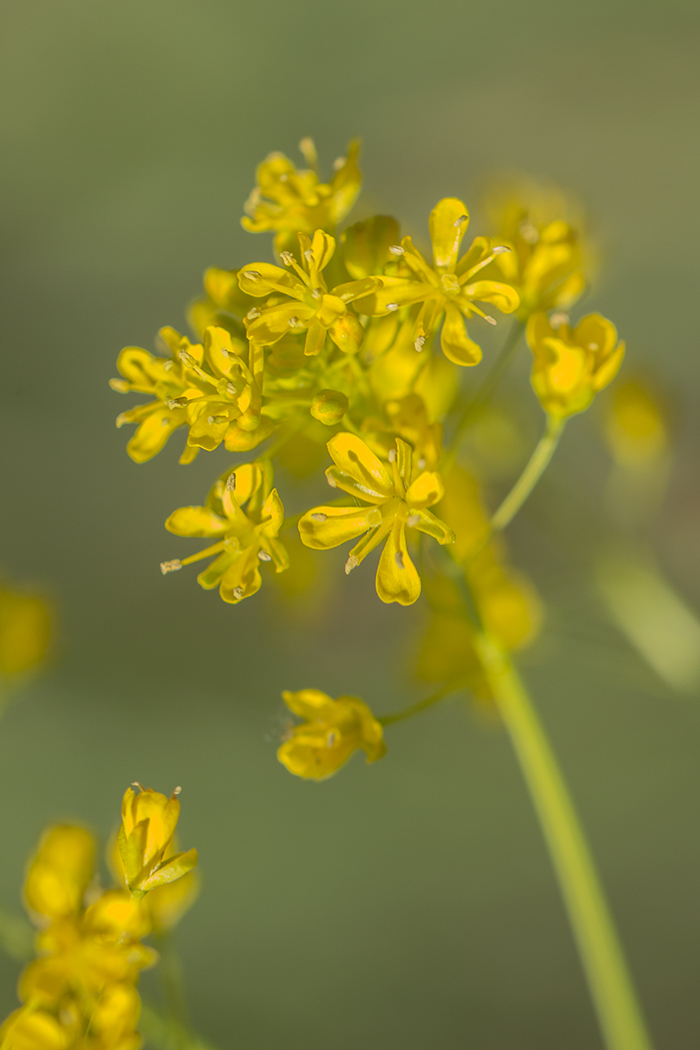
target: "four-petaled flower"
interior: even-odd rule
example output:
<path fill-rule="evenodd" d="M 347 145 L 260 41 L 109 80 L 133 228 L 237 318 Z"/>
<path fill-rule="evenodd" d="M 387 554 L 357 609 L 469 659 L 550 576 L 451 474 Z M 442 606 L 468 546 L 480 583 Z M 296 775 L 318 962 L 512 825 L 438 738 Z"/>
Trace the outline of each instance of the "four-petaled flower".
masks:
<path fill-rule="evenodd" d="M 119 831 L 118 844 L 128 887 L 134 897 L 141 898 L 150 890 L 173 882 L 194 868 L 199 863 L 196 849 L 167 856 L 174 835 L 180 812 L 180 806 L 177 796 L 181 790 L 177 787 L 170 797 L 137 784 L 138 794 L 128 787 L 122 799 L 122 824 Z"/>
<path fill-rule="evenodd" d="M 283 692 L 283 699 L 292 712 L 306 721 L 292 729 L 291 737 L 281 745 L 277 753 L 279 761 L 292 773 L 304 778 L 320 780 L 332 775 L 359 749 L 365 750 L 368 763 L 380 759 L 386 752 L 382 727 L 364 702 L 355 697 L 343 696 L 335 700 L 317 689 L 305 689 L 298 692 Z"/>
<path fill-rule="evenodd" d="M 246 216 L 241 219 L 242 227 L 251 232 L 276 231 L 275 246 L 278 253 L 297 247 L 297 235 L 300 231 L 310 235 L 318 228 L 333 231 L 338 223 L 350 212 L 360 190 L 361 177 L 357 164 L 359 143 L 356 139 L 349 144 L 347 157 L 336 162 L 335 171 L 329 183 L 322 183 L 318 178 L 316 150 L 311 138 L 304 138 L 299 145 L 309 167 L 309 170 L 298 170 L 288 158 L 279 152 L 272 153 L 257 168 L 257 185 L 251 193 L 245 205 Z"/>
<path fill-rule="evenodd" d="M 204 589 L 213 589 L 218 585 L 221 598 L 226 602 L 234 604 L 256 593 L 261 585 L 260 562 L 272 562 L 278 573 L 289 567 L 287 551 L 277 537 L 284 518 L 284 510 L 276 489 L 271 489 L 271 466 L 268 460 L 241 465 L 218 479 L 210 493 L 205 506 L 182 507 L 172 513 L 164 525 L 169 531 L 180 536 L 217 538 L 215 544 L 185 559 L 161 563 L 161 569 L 164 574 L 201 559 L 214 555 L 219 555 L 196 579 Z M 246 512 L 241 508 L 247 503 Z"/>
<path fill-rule="evenodd" d="M 534 355 L 532 385 L 545 411 L 552 416 L 563 418 L 585 410 L 598 392 L 610 383 L 619 370 L 625 351 L 625 342 L 617 343 L 617 330 L 612 322 L 595 313 L 585 316 L 573 330 L 566 322 L 555 328 L 544 312 L 536 312 L 530 319 L 527 326 L 527 341 Z"/>
<path fill-rule="evenodd" d="M 441 500 L 445 487 L 438 473 L 414 468 L 412 447 L 398 437 L 389 455 L 389 467 L 385 466 L 360 438 L 350 433 L 340 432 L 326 446 L 335 464 L 326 471 L 328 482 L 369 505 L 360 507 L 318 506 L 305 513 L 299 521 L 300 537 L 306 546 L 317 549 L 329 549 L 356 537 L 362 537 L 351 551 L 345 567 L 347 574 L 382 542 L 386 541 L 376 573 L 376 588 L 381 601 L 409 605 L 416 601 L 421 591 L 420 577 L 407 551 L 406 527 L 414 528 L 435 538 L 441 545 L 453 542 L 455 536 L 445 524 L 426 509 Z"/>
<path fill-rule="evenodd" d="M 459 258 L 460 244 L 469 224 L 469 215 L 465 204 L 457 198 L 445 198 L 438 203 L 431 213 L 429 222 L 433 253 L 433 266 L 429 264 L 415 247 L 410 237 L 404 237 L 400 245 L 393 246 L 391 251 L 406 267 L 406 276 L 385 276 L 381 278 L 382 287 L 357 303 L 358 312 L 378 317 L 406 307 L 422 304 L 415 319 L 413 334 L 415 349 L 421 350 L 444 316 L 441 338 L 442 349 L 447 358 L 457 365 L 476 365 L 482 358 L 481 348 L 468 337 L 465 320 L 477 315 L 492 323 L 497 322 L 475 305 L 474 300 L 491 303 L 504 313 L 512 313 L 519 305 L 519 295 L 510 285 L 494 280 L 475 280 L 480 271 L 500 253 L 510 251 L 506 246 L 498 245 L 492 249 L 487 238 L 477 237 L 463 257 Z"/>
<path fill-rule="evenodd" d="M 306 331 L 304 353 L 308 356 L 318 355 L 323 348 L 327 331 L 338 348 L 347 352 L 356 352 L 365 334 L 358 317 L 349 311 L 347 304 L 380 286 L 380 277 L 371 277 L 336 286 L 329 293 L 322 272 L 333 256 L 336 245 L 334 238 L 317 228 L 311 240 L 303 233 L 299 234 L 303 266 L 299 264 L 290 252 L 282 252 L 282 259 L 288 269 L 264 262 L 253 263 L 238 272 L 240 289 L 249 295 L 262 298 L 272 294 L 285 296 L 282 300 L 261 310 L 253 309 L 246 315 L 247 335 L 252 344 L 270 345 L 279 341 L 285 334 Z"/>

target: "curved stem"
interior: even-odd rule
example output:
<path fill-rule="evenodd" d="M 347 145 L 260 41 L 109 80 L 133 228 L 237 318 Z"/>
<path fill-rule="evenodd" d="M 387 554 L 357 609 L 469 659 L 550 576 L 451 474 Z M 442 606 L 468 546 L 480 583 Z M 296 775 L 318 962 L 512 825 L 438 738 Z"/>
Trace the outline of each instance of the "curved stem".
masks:
<path fill-rule="evenodd" d="M 399 722 L 414 716 L 431 707 L 449 695 L 464 687 L 459 683 L 452 682 L 443 687 L 430 696 L 400 711 L 383 716 L 377 718 L 377 721 L 384 726 Z"/>
<path fill-rule="evenodd" d="M 514 747 L 548 847 L 600 1024 L 608 1050 L 651 1050 L 652 1045 L 627 967 L 622 949 L 584 833 L 559 767 L 536 711 L 508 656 L 496 642 L 486 634 L 478 633 L 474 644 Z"/>
<path fill-rule="evenodd" d="M 501 531 L 509 524 L 533 490 L 548 465 L 559 442 L 566 420 L 562 418 L 548 415 L 546 430 L 519 478 L 490 520 L 489 532 Z"/>

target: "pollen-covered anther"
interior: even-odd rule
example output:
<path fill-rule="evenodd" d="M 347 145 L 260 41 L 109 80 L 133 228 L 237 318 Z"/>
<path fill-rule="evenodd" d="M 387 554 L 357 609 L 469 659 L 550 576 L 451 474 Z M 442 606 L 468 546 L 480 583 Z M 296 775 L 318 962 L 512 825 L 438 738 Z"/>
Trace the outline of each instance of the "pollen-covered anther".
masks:
<path fill-rule="evenodd" d="M 229 382 L 227 385 L 227 393 L 232 396 L 237 396 L 239 392 L 235 385 Z"/>
<path fill-rule="evenodd" d="M 497 325 L 497 320 L 493 317 L 490 315 L 484 315 L 484 320 L 488 323 L 492 325 Z"/>
<path fill-rule="evenodd" d="M 397 457 L 397 453 L 395 448 L 388 451 L 388 459 L 390 463 L 394 463 Z"/>
<path fill-rule="evenodd" d="M 280 253 L 280 258 L 285 266 L 292 266 L 294 259 L 292 253 L 288 251 L 284 251 Z"/>
<path fill-rule="evenodd" d="M 410 514 L 407 519 L 407 525 L 410 527 L 415 527 L 420 521 L 420 516 L 417 514 Z"/>
<path fill-rule="evenodd" d="M 180 794 L 182 790 L 181 786 L 176 786 L 171 794 L 171 798 L 175 798 Z"/>
<path fill-rule="evenodd" d="M 250 320 L 254 320 L 261 316 L 261 312 L 258 308 L 254 307 L 248 311 L 246 315 L 246 319 Z"/>
<path fill-rule="evenodd" d="M 345 164 L 345 157 L 338 157 L 333 163 L 333 169 L 336 171 L 340 170 Z"/>
<path fill-rule="evenodd" d="M 424 470 L 427 464 L 426 461 L 425 457 L 420 457 L 417 461 L 417 466 L 419 470 Z"/>
<path fill-rule="evenodd" d="M 239 600 L 243 598 L 243 588 L 239 586 L 233 588 L 233 595 L 235 599 Z"/>
<path fill-rule="evenodd" d="M 327 514 L 320 512 L 315 512 L 310 515 L 312 520 L 319 522 L 325 522 L 327 519 Z"/>
<path fill-rule="evenodd" d="M 345 566 L 345 572 L 347 576 L 351 571 L 359 565 L 359 559 L 356 557 L 351 555 L 347 560 Z"/>
<path fill-rule="evenodd" d="M 266 550 L 262 549 L 258 551 L 258 557 L 260 561 L 265 562 L 270 562 L 272 559 L 270 554 Z"/>
<path fill-rule="evenodd" d="M 174 361 L 170 360 L 166 360 L 163 365 L 163 369 L 166 371 L 170 371 L 172 369 Z"/>
<path fill-rule="evenodd" d="M 295 328 L 301 326 L 301 323 L 297 315 L 290 317 L 288 323 L 290 328 Z"/>
<path fill-rule="evenodd" d="M 386 310 L 389 312 L 394 312 L 399 309 L 399 305 L 395 301 L 390 303 L 386 304 Z"/>
<path fill-rule="evenodd" d="M 186 397 L 181 397 L 177 398 L 169 399 L 166 403 L 168 408 L 172 410 L 186 405 L 189 399 Z"/>
<path fill-rule="evenodd" d="M 404 560 L 404 556 L 402 551 L 395 551 L 395 561 L 398 568 L 402 570 L 405 568 Z"/>
<path fill-rule="evenodd" d="M 511 252 L 512 249 L 508 246 L 504 245 L 498 245 L 493 248 L 492 253 L 493 255 L 500 254 L 506 252 Z"/>
<path fill-rule="evenodd" d="M 182 562 L 178 559 L 162 562 L 160 565 L 160 569 L 163 575 L 172 572 L 180 570 L 182 567 Z"/>
<path fill-rule="evenodd" d="M 393 245 L 389 247 L 389 251 L 392 255 L 396 256 L 400 256 L 405 253 L 405 249 L 400 245 Z"/>
<path fill-rule="evenodd" d="M 426 341 L 426 335 L 420 335 L 415 339 L 414 344 L 415 349 L 418 353 L 422 351 Z"/>
<path fill-rule="evenodd" d="M 254 282 L 260 279 L 261 274 L 257 271 L 251 270 L 242 271 L 245 278 Z"/>
<path fill-rule="evenodd" d="M 463 223 L 468 221 L 469 215 L 464 214 L 454 221 L 454 227 L 460 227 Z"/>
<path fill-rule="evenodd" d="M 230 492 L 234 492 L 236 487 L 236 477 L 235 472 L 231 472 L 227 478 L 226 483 L 226 489 Z"/>
<path fill-rule="evenodd" d="M 337 488 L 337 484 L 334 479 L 330 476 L 327 477 L 327 482 L 329 486 L 333 488 Z"/>
<path fill-rule="evenodd" d="M 178 357 L 182 363 L 189 367 L 196 367 L 197 363 L 193 356 L 183 349 L 178 352 Z"/>
<path fill-rule="evenodd" d="M 304 251 L 304 256 L 307 261 L 313 261 L 314 257 L 313 251 L 310 249 L 308 249 Z"/>

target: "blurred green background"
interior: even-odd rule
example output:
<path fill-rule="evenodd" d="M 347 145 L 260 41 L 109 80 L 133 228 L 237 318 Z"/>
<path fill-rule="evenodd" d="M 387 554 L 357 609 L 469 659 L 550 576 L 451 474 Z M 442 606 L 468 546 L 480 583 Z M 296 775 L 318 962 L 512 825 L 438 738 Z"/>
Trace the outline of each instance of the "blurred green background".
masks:
<path fill-rule="evenodd" d="M 372 592 L 371 569 L 341 582 L 319 618 L 280 611 L 273 588 L 234 609 L 196 587 L 193 569 L 163 580 L 157 563 L 190 552 L 161 525 L 174 507 L 199 501 L 229 459 L 224 452 L 178 467 L 179 435 L 156 460 L 136 468 L 113 421 L 128 403 L 106 385 L 123 344 L 147 346 L 163 323 L 179 326 L 207 265 L 233 266 L 269 254 L 269 239 L 243 233 L 238 220 L 258 162 L 273 148 L 294 156 L 301 135 L 313 134 L 327 169 L 353 135 L 362 136 L 366 198 L 423 235 L 429 209 L 442 194 L 464 195 L 478 216 L 478 193 L 490 173 L 513 169 L 561 182 L 585 200 L 603 246 L 603 269 L 590 305 L 616 320 L 634 363 L 657 370 L 676 408 L 678 456 L 657 543 L 666 569 L 688 599 L 700 606 L 699 357 L 696 312 L 699 279 L 698 10 L 695 2 L 431 0 L 363 0 L 335 5 L 319 0 L 4 0 L 0 5 L 0 240 L 2 316 L 2 570 L 50 590 L 61 613 L 54 665 L 4 717 L 0 731 L 3 863 L 0 869 L 0 905 L 17 909 L 24 860 L 47 820 L 81 818 L 105 836 L 116 822 L 121 792 L 134 778 L 165 791 L 183 785 L 182 844 L 199 847 L 204 893 L 179 932 L 194 1018 L 201 1033 L 226 1048 L 476 1048 L 483 1050 L 581 1050 L 601 1044 L 542 842 L 506 737 L 458 701 L 390 732 L 388 758 L 368 770 L 359 760 L 319 787 L 293 779 L 274 759 L 284 719 L 280 690 L 307 686 L 361 695 L 380 713 L 400 707 L 415 696 L 402 670 L 421 612 L 381 606 Z M 595 512 L 605 481 L 605 461 L 593 414 L 572 424 L 551 477 L 512 531 L 512 547 L 548 600 L 548 629 L 522 663 L 580 804 L 660 1048 L 695 1049 L 698 1027 L 700 709 L 697 698 L 672 697 L 599 616 L 583 564 L 547 524 L 546 500 L 567 489 Z M 0 1008 L 13 1008 L 16 966 L 1 958 Z M 523 352 L 516 381 L 538 428 Z M 323 560 L 323 571 L 339 582 L 343 554 Z"/>

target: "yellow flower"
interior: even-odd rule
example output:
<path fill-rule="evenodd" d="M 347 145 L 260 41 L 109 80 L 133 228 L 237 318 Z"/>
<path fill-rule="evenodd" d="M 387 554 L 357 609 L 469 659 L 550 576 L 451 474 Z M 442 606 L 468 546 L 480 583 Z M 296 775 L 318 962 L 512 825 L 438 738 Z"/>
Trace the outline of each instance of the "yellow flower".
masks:
<path fill-rule="evenodd" d="M 422 305 L 412 325 L 412 338 L 416 350 L 420 351 L 444 318 L 441 337 L 442 349 L 448 359 L 459 365 L 475 365 L 482 359 L 481 348 L 468 337 L 465 320 L 477 315 L 492 323 L 497 322 L 475 305 L 475 300 L 491 303 L 504 313 L 512 313 L 519 305 L 518 293 L 509 285 L 498 281 L 475 279 L 481 270 L 500 253 L 510 251 L 506 246 L 498 245 L 492 249 L 486 238 L 476 238 L 465 255 L 459 258 L 460 245 L 469 223 L 469 215 L 465 204 L 457 198 L 445 198 L 438 203 L 430 214 L 430 230 L 433 252 L 432 267 L 413 244 L 409 236 L 391 249 L 405 266 L 405 276 L 385 276 L 381 278 L 382 288 L 357 302 L 357 312 L 381 316 L 418 304 Z"/>
<path fill-rule="evenodd" d="M 368 293 L 380 283 L 380 278 L 372 277 L 336 286 L 329 292 L 322 273 L 334 254 L 336 243 L 334 238 L 317 228 L 311 241 L 303 232 L 299 234 L 302 262 L 301 266 L 290 252 L 283 252 L 281 258 L 288 270 L 269 263 L 256 262 L 240 270 L 238 277 L 241 289 L 249 295 L 262 298 L 274 294 L 279 301 L 261 310 L 253 309 L 246 315 L 247 335 L 252 344 L 271 345 L 279 341 L 285 334 L 306 331 L 304 354 L 313 357 L 323 350 L 327 333 L 341 350 L 354 353 L 359 347 L 365 332 L 358 317 L 349 311 L 347 304 Z"/>
<path fill-rule="evenodd" d="M 0 1050 L 68 1050 L 69 1043 L 67 1033 L 61 1024 L 49 1013 L 31 1006 L 23 1006 L 11 1014 L 5 1021 L 0 1029 Z"/>
<path fill-rule="evenodd" d="M 444 488 L 440 474 L 418 468 L 414 471 L 412 450 L 406 442 L 397 438 L 388 469 L 361 439 L 353 434 L 341 432 L 328 441 L 327 448 L 335 464 L 326 471 L 328 482 L 369 505 L 360 507 L 319 506 L 304 514 L 299 522 L 300 536 L 305 545 L 317 549 L 329 549 L 359 536 L 363 537 L 351 551 L 345 569 L 347 574 L 382 542 L 386 541 L 377 569 L 376 588 L 381 601 L 411 605 L 419 597 L 421 588 L 420 578 L 407 550 L 406 527 L 414 528 L 435 538 L 442 544 L 452 543 L 454 536 L 450 529 L 426 509 L 443 498 Z"/>
<path fill-rule="evenodd" d="M 329 183 L 322 183 L 318 178 L 316 150 L 311 138 L 304 138 L 299 146 L 309 166 L 309 170 L 298 170 L 290 160 L 281 153 L 272 153 L 257 168 L 257 184 L 245 205 L 246 216 L 241 221 L 244 228 L 251 232 L 275 231 L 275 247 L 278 253 L 295 248 L 299 231 L 310 235 L 318 228 L 330 231 L 349 213 L 358 195 L 361 184 L 361 176 L 357 164 L 359 143 L 356 139 L 349 144 L 347 157 L 336 162 L 334 175 Z"/>
<path fill-rule="evenodd" d="M 637 467 L 646 465 L 659 459 L 667 449 L 669 437 L 664 411 L 657 393 L 649 382 L 638 379 L 629 379 L 617 386 L 607 411 L 605 432 L 610 449 L 616 461 L 624 467 Z"/>
<path fill-rule="evenodd" d="M 53 624 L 50 610 L 46 602 L 39 596 L 2 586 L 0 590 L 0 676 L 14 677 L 24 674 L 36 668 L 45 660 L 51 639 Z"/>
<path fill-rule="evenodd" d="M 25 882 L 24 895 L 26 906 L 33 915 L 43 920 L 59 920 L 78 913 L 82 907 L 83 897 L 93 875 L 95 847 L 93 836 L 86 829 L 73 825 L 60 825 L 49 828 L 43 835 L 37 852 L 30 864 Z"/>
<path fill-rule="evenodd" d="M 135 897 L 141 898 L 151 889 L 173 882 L 195 867 L 198 862 L 197 850 L 193 849 L 167 857 L 167 852 L 174 835 L 179 816 L 180 806 L 177 796 L 179 787 L 169 798 L 153 790 L 136 785 L 140 789 L 137 795 L 130 786 L 125 793 L 122 802 L 122 823 L 119 833 L 119 850 L 125 870 L 129 889 Z"/>
<path fill-rule="evenodd" d="M 135 391 L 154 395 L 156 399 L 121 414 L 117 420 L 117 427 L 127 423 L 138 423 L 136 432 L 127 445 L 127 452 L 134 461 L 140 463 L 147 461 L 163 448 L 169 437 L 179 426 L 189 426 L 188 441 L 179 462 L 190 463 L 201 449 L 214 450 L 223 440 L 228 450 L 239 451 L 252 448 L 267 438 L 275 427 L 272 421 L 261 417 L 263 356 L 260 348 L 249 347 L 244 339 L 234 339 L 225 328 L 211 326 L 206 329 L 203 344 L 193 344 L 169 326 L 159 331 L 160 342 L 170 353 L 170 357 L 157 357 L 140 348 L 128 347 L 121 351 L 116 365 L 124 378 L 111 380 L 111 387 L 119 392 Z"/>
<path fill-rule="evenodd" d="M 305 689 L 298 692 L 283 692 L 283 699 L 292 712 L 306 721 L 293 729 L 290 739 L 283 743 L 277 753 L 279 761 L 292 773 L 307 779 L 324 779 L 334 774 L 359 749 L 365 750 L 368 763 L 380 759 L 386 752 L 381 724 L 375 719 L 367 705 L 356 697 L 344 696 L 334 700 L 319 690 Z"/>
<path fill-rule="evenodd" d="M 272 562 L 278 573 L 289 567 L 287 552 L 277 537 L 284 518 L 284 510 L 276 489 L 271 489 L 271 466 L 268 460 L 243 465 L 226 473 L 215 483 L 205 506 L 182 507 L 172 513 L 164 525 L 169 531 L 179 536 L 215 538 L 217 543 L 185 559 L 161 563 L 161 570 L 164 574 L 206 557 L 219 555 L 197 578 L 203 588 L 212 589 L 218 585 L 221 598 L 226 602 L 234 604 L 256 593 L 261 585 L 260 562 Z M 247 503 L 247 511 L 241 508 Z"/>
<path fill-rule="evenodd" d="M 565 417 L 585 410 L 598 392 L 610 383 L 619 370 L 625 351 L 625 344 L 617 341 L 617 333 L 614 324 L 596 313 L 585 316 L 573 330 L 568 323 L 561 323 L 555 328 L 543 311 L 532 315 L 527 326 L 527 341 L 534 355 L 532 385 L 545 411 L 554 417 Z"/>
<path fill-rule="evenodd" d="M 442 424 L 437 422 L 430 423 L 424 400 L 415 392 L 403 397 L 389 400 L 383 405 L 385 418 L 366 417 L 362 424 L 362 429 L 371 448 L 384 459 L 388 459 L 394 447 L 397 435 L 412 446 L 418 469 L 435 469 L 442 453 Z"/>

